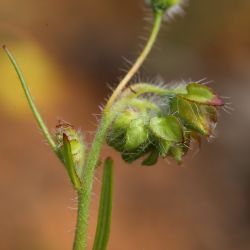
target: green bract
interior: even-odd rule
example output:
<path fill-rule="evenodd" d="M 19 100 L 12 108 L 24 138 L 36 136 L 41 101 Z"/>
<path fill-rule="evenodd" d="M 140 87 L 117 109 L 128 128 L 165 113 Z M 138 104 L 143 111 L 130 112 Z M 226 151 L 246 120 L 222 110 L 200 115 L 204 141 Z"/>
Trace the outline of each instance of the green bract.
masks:
<path fill-rule="evenodd" d="M 183 157 L 188 151 L 191 141 L 196 141 L 200 142 L 200 137 L 203 136 L 207 137 L 211 136 L 217 120 L 217 111 L 218 107 L 223 105 L 222 99 L 210 88 L 198 83 L 191 83 L 184 85 L 180 85 L 175 88 L 166 89 L 166 86 L 156 86 L 144 83 L 134 85 L 135 87 L 131 89 L 125 89 L 120 101 L 126 104 L 124 110 L 117 115 L 109 130 L 107 141 L 109 145 L 121 152 L 122 158 L 127 162 L 132 162 L 140 158 L 145 155 L 148 155 L 142 163 L 144 165 L 154 165 L 160 156 L 164 158 L 168 156 L 172 157 L 176 162 L 180 163 Z"/>
<path fill-rule="evenodd" d="M 188 85 L 187 86 L 187 94 L 179 95 L 186 99 L 190 101 L 192 101 L 196 103 L 211 105 L 216 106 L 222 106 L 224 103 L 213 91 L 212 89 L 206 86 L 196 83 L 192 83 Z"/>
<path fill-rule="evenodd" d="M 210 124 L 208 120 L 208 116 L 203 112 L 201 110 L 200 105 L 196 103 L 190 102 L 180 97 L 176 97 L 172 104 L 171 108 L 172 112 L 176 112 L 176 114 L 180 119 L 185 127 L 191 130 L 193 130 L 203 135 L 209 135 L 211 131 L 210 130 Z"/>
<path fill-rule="evenodd" d="M 146 126 L 145 127 L 145 122 L 143 118 L 139 118 L 132 121 L 131 122 L 126 132 L 126 141 L 124 147 L 124 149 L 129 151 L 137 148 L 145 143 L 148 139 L 148 130 Z"/>
<path fill-rule="evenodd" d="M 181 142 L 182 140 L 182 129 L 180 124 L 178 120 L 175 116 L 171 115 L 170 116 L 164 117 L 155 117 L 150 120 L 150 128 L 153 134 L 160 139 L 173 142 Z"/>

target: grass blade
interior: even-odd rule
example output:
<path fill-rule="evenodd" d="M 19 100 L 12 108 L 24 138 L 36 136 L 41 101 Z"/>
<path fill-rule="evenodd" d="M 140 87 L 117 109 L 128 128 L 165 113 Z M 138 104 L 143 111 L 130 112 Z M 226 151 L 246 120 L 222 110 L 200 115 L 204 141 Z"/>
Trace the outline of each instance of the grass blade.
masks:
<path fill-rule="evenodd" d="M 104 166 L 102 182 L 102 187 L 100 201 L 98 219 L 96 232 L 93 250 L 106 250 L 107 248 L 109 238 L 111 221 L 112 205 L 112 198 L 113 176 L 113 163 L 112 159 L 108 157 L 105 161 Z"/>

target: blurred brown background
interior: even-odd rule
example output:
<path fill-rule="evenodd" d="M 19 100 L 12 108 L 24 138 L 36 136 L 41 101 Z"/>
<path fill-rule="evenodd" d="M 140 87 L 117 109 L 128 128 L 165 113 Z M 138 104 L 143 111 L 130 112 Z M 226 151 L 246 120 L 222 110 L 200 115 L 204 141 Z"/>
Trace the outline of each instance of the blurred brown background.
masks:
<path fill-rule="evenodd" d="M 156 166 L 151 168 L 141 168 L 139 164 L 125 165 L 114 151 L 105 146 L 103 156 L 109 154 L 115 158 L 115 186 L 112 229 L 109 250 L 250 250 L 250 125 L 250 0 L 191 0 L 185 18 L 178 18 L 169 25 L 165 24 L 155 49 L 139 74 L 141 80 L 153 79 L 160 75 L 166 82 L 184 80 L 198 80 L 205 78 L 212 81 L 211 86 L 224 96 L 229 96 L 235 110 L 231 115 L 221 112 L 217 138 L 211 143 L 205 142 L 199 154 L 194 157 L 195 151 L 188 157 L 181 168 L 172 162 L 162 161 Z M 124 69 L 128 67 L 122 56 L 133 60 L 144 42 L 139 38 L 148 36 L 150 24 L 144 17 L 150 17 L 149 11 L 144 7 L 143 0 L 128 0 L 124 1 L 110 0 L 43 0 L 0 0 L 0 44 L 6 43 L 22 67 L 36 101 L 49 126 L 53 128 L 60 117 L 87 131 L 86 136 L 89 142 L 96 127 L 96 118 L 92 115 L 100 113 L 98 105 L 102 103 L 110 92 L 107 85 L 115 86 Z M 63 168 L 45 143 L 28 107 L 14 71 L 2 50 L 0 56 L 0 140 L 0 250 L 64 250 L 71 249 L 76 215 L 76 195 L 72 189 Z M 90 243 L 94 235 L 101 174 L 101 167 L 97 172 L 92 201 L 90 232 Z"/>

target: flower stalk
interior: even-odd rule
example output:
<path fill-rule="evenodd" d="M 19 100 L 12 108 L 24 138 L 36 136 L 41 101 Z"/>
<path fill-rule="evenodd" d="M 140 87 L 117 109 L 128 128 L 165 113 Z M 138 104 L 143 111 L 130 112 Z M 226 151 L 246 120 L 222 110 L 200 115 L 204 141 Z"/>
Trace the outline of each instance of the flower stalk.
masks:
<path fill-rule="evenodd" d="M 151 34 L 146 45 L 145 46 L 142 52 L 138 57 L 134 64 L 121 81 L 116 88 L 109 99 L 105 107 L 104 112 L 107 112 L 111 107 L 114 102 L 121 92 L 136 73 L 143 63 L 152 49 L 154 44 L 156 40 L 161 27 L 162 19 L 164 12 L 160 10 L 159 10 L 154 13 L 154 22 Z"/>

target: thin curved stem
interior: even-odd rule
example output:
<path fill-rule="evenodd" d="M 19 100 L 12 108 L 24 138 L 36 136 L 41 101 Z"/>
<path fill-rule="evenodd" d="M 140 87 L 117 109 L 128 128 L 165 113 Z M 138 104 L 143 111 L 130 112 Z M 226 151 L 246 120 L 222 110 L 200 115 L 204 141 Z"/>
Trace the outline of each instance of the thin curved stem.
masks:
<path fill-rule="evenodd" d="M 130 69 L 122 80 L 114 91 L 110 98 L 109 99 L 106 105 L 104 112 L 107 112 L 110 108 L 123 89 L 126 85 L 131 79 L 141 66 L 147 57 L 151 50 L 155 42 L 160 29 L 162 20 L 163 12 L 158 10 L 155 14 L 154 22 L 152 31 L 147 43 L 142 52 L 139 56 L 134 64 L 131 69 Z"/>
<path fill-rule="evenodd" d="M 13 65 L 21 83 L 23 89 L 26 97 L 28 101 L 30 107 L 41 129 L 43 134 L 47 140 L 49 144 L 55 153 L 57 154 L 56 147 L 56 145 L 51 135 L 42 118 L 35 104 L 31 95 L 24 77 L 22 72 L 14 57 L 4 44 L 3 48 L 12 64 Z"/>

